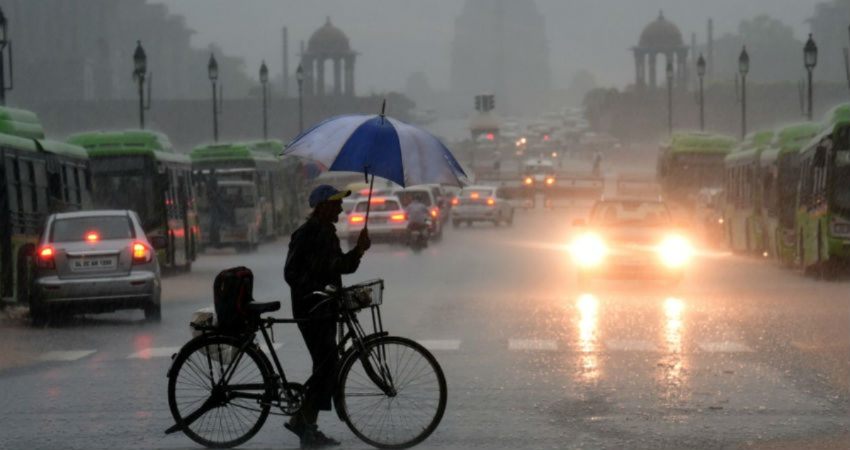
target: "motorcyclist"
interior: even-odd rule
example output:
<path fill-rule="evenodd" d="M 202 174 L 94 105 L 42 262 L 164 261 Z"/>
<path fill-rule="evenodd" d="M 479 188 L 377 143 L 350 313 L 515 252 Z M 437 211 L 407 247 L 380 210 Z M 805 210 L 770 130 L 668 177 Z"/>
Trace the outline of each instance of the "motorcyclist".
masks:
<path fill-rule="evenodd" d="M 412 235 L 414 231 L 427 230 L 430 225 L 430 212 L 427 206 L 415 197 L 405 208 L 408 219 L 407 232 L 407 242 L 411 243 Z"/>

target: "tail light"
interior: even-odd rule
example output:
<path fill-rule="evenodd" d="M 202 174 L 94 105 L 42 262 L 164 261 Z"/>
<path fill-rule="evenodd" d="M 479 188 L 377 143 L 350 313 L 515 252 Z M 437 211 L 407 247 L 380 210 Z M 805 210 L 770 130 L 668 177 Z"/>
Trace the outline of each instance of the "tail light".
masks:
<path fill-rule="evenodd" d="M 39 249 L 37 256 L 37 267 L 45 269 L 55 269 L 55 262 L 54 258 L 55 252 L 54 247 L 46 246 Z"/>
<path fill-rule="evenodd" d="M 488 206 L 492 206 L 495 205 L 495 199 L 493 198 L 488 198 L 486 202 Z"/>
<path fill-rule="evenodd" d="M 470 198 L 473 199 L 478 199 L 480 195 L 478 192 L 473 192 L 470 194 Z"/>
<path fill-rule="evenodd" d="M 554 184 L 555 180 L 553 177 L 550 177 L 546 179 L 546 184 L 550 186 Z"/>
<path fill-rule="evenodd" d="M 399 214 L 392 214 L 390 217 L 390 221 L 395 222 L 403 222 L 407 220 L 406 214 L 401 213 Z"/>
<path fill-rule="evenodd" d="M 349 223 L 352 224 L 357 224 L 365 222 L 365 216 L 361 215 L 351 215 L 349 218 Z"/>
<path fill-rule="evenodd" d="M 437 218 L 439 215 L 439 208 L 435 207 L 431 209 L 431 216 L 435 218 Z"/>
<path fill-rule="evenodd" d="M 87 242 L 92 243 L 97 243 L 100 239 L 100 235 L 96 232 L 92 231 L 87 233 L 86 234 L 85 238 Z"/>
<path fill-rule="evenodd" d="M 451 203 L 452 206 L 456 206 L 459 205 L 459 198 L 455 197 L 456 198 L 452 198 Z"/>
<path fill-rule="evenodd" d="M 131 246 L 132 260 L 133 264 L 141 264 L 151 262 L 153 255 L 150 247 L 142 242 L 136 241 Z"/>
<path fill-rule="evenodd" d="M 524 180 L 524 184 L 527 185 L 531 185 L 533 183 L 533 179 L 530 177 L 526 177 Z"/>

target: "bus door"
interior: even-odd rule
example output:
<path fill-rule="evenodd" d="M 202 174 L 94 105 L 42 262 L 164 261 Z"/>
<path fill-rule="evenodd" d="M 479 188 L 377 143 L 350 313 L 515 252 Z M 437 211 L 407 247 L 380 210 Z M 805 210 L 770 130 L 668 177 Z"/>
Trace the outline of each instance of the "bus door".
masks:
<path fill-rule="evenodd" d="M 11 257 L 11 251 L 10 206 L 10 201 L 8 193 L 12 191 L 7 184 L 6 169 L 6 152 L 0 149 L 0 298 L 11 298 L 13 294 L 12 285 L 12 277 L 13 269 Z"/>

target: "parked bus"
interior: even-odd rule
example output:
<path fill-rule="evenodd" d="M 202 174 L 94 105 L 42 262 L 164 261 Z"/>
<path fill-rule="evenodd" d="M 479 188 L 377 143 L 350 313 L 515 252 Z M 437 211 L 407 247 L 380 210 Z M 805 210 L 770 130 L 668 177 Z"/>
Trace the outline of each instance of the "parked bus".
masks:
<path fill-rule="evenodd" d="M 800 173 L 798 161 L 799 150 L 805 145 L 819 132 L 820 124 L 806 122 L 784 126 L 778 130 L 769 148 L 762 152 L 760 164 L 762 168 L 760 211 L 761 222 L 765 227 L 763 234 L 765 240 L 762 246 L 769 255 L 784 265 L 788 266 L 792 265 L 796 257 L 795 222 L 797 190 Z"/>
<path fill-rule="evenodd" d="M 726 200 L 723 214 L 728 245 L 733 251 L 751 253 L 764 253 L 762 232 L 764 228 L 761 223 L 760 217 L 762 193 L 762 179 L 761 155 L 773 140 L 775 134 L 774 130 L 764 130 L 751 133 L 724 158 Z"/>
<path fill-rule="evenodd" d="M 724 176 L 723 159 L 732 149 L 736 142 L 734 138 L 724 135 L 701 132 L 675 132 L 670 139 L 661 145 L 657 166 L 657 176 L 665 198 L 681 205 L 690 205 L 703 189 L 716 189 L 722 187 Z"/>
<path fill-rule="evenodd" d="M 36 245 L 46 217 L 55 212 L 74 211 L 91 207 L 88 159 L 85 150 L 79 147 L 46 139 L 40 122 L 36 114 L 24 110 L 0 107 L 0 297 L 4 302 L 17 302 L 25 304 L 29 301 L 29 290 Z"/>
<path fill-rule="evenodd" d="M 79 133 L 70 137 L 67 142 L 86 148 L 90 161 L 92 177 L 94 207 L 105 209 L 128 209 L 137 212 L 148 237 L 163 236 L 167 243 L 166 248 L 158 250 L 157 255 L 161 267 L 166 270 L 189 270 L 196 257 L 199 240 L 198 218 L 195 208 L 190 159 L 185 155 L 177 153 L 166 136 L 157 132 L 141 130 Z"/>
<path fill-rule="evenodd" d="M 850 259 L 850 104 L 844 104 L 832 109 L 826 116 L 820 133 L 801 149 L 799 155 L 800 177 L 796 219 L 797 233 L 797 262 L 802 270 L 822 270 L 846 264 Z"/>
<path fill-rule="evenodd" d="M 242 250 L 254 249 L 261 240 L 271 240 L 294 229 L 301 216 L 304 186 L 298 170 L 300 166 L 294 158 L 281 158 L 277 156 L 283 151 L 283 144 L 278 140 L 205 145 L 195 148 L 191 154 L 197 190 L 200 194 L 199 207 L 201 218 L 202 241 L 207 245 L 218 246 L 233 245 Z M 234 181 L 247 182 L 253 186 L 251 194 L 241 191 L 240 195 L 254 199 L 250 209 L 256 213 L 245 211 L 235 215 L 227 200 L 229 195 L 235 195 L 236 185 L 228 185 L 227 192 L 223 192 L 223 183 Z M 247 185 L 241 184 L 240 190 L 245 190 Z"/>

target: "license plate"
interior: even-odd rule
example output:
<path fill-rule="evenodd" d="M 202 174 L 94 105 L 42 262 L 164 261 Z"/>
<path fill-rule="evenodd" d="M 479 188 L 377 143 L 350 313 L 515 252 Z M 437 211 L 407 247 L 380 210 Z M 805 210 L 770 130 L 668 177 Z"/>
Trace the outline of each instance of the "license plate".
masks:
<path fill-rule="evenodd" d="M 75 272 L 96 271 L 114 269 L 117 265 L 117 257 L 83 257 L 72 259 L 70 263 L 71 270 Z"/>
<path fill-rule="evenodd" d="M 387 222 L 387 219 L 384 217 L 370 217 L 369 219 L 369 223 L 372 224 L 383 224 Z"/>

